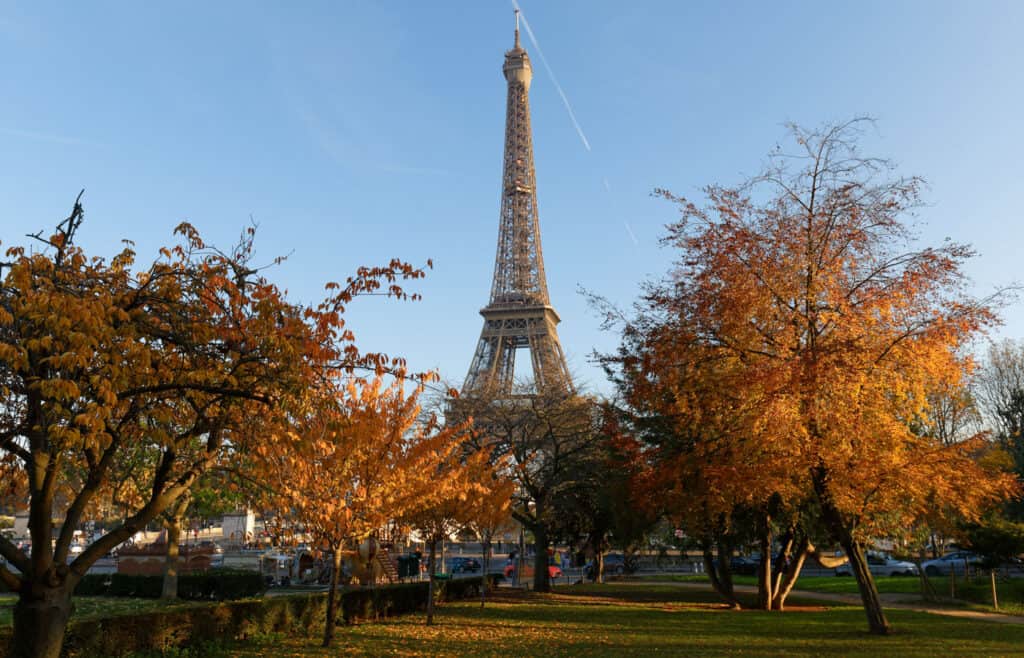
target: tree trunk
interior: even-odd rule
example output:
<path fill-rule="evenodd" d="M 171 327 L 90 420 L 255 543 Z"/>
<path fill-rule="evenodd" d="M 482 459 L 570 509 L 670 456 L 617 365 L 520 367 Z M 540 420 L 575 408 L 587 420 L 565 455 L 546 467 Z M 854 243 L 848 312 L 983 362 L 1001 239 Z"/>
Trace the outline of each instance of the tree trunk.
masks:
<path fill-rule="evenodd" d="M 724 599 L 731 609 L 737 610 L 741 609 L 741 605 L 735 596 L 729 560 L 731 556 L 731 549 L 727 549 L 723 543 L 718 543 L 718 562 L 717 567 L 709 543 L 702 542 L 702 553 L 705 571 L 714 590 Z"/>
<path fill-rule="evenodd" d="M 915 561 L 918 571 L 921 593 L 922 600 L 933 602 L 938 600 L 938 596 L 928 575 L 922 565 L 922 561 L 923 555 Z"/>
<path fill-rule="evenodd" d="M 339 585 L 342 562 L 341 548 L 340 545 L 334 547 L 333 562 L 333 567 L 330 579 L 327 610 L 326 615 L 324 637 L 322 647 L 330 647 L 334 635 L 336 623 L 338 597 L 337 590 Z"/>
<path fill-rule="evenodd" d="M 488 536 L 483 542 L 482 568 L 483 580 L 481 591 L 481 608 L 485 607 L 486 596 L 490 581 L 488 576 L 489 570 L 491 547 L 491 542 Z"/>
<path fill-rule="evenodd" d="M 792 557 L 788 566 L 783 573 L 779 583 L 777 583 L 772 601 L 772 610 L 783 611 L 786 599 L 798 580 L 802 568 L 811 550 L 811 545 L 808 537 L 804 535 L 797 546 L 796 552 Z"/>
<path fill-rule="evenodd" d="M 772 547 L 771 526 L 771 520 L 769 515 L 765 514 L 758 521 L 759 544 L 761 555 L 761 561 L 757 571 L 758 579 L 758 593 L 757 608 L 763 610 L 771 610 L 773 595 L 772 566 L 771 551 Z"/>
<path fill-rule="evenodd" d="M 189 503 L 189 497 L 187 494 L 180 497 L 174 505 L 165 523 L 165 527 L 167 531 L 167 549 L 163 573 L 163 585 L 161 598 L 169 600 L 176 599 L 178 590 L 178 576 L 180 567 L 179 546 L 183 518 Z"/>
<path fill-rule="evenodd" d="M 796 537 L 796 529 L 791 526 L 783 536 L 777 561 L 773 566 L 772 595 L 772 606 L 773 608 L 785 575 L 788 571 L 789 559 L 791 555 Z"/>
<path fill-rule="evenodd" d="M 993 606 L 995 610 L 999 610 L 998 598 L 997 593 L 996 574 L 996 570 L 993 568 L 990 572 L 991 592 L 992 596 Z"/>
<path fill-rule="evenodd" d="M 431 538 L 429 542 L 428 565 L 428 576 L 429 578 L 426 625 L 433 625 L 434 610 L 435 586 L 435 566 L 437 543 L 437 539 Z"/>
<path fill-rule="evenodd" d="M 820 504 L 822 517 L 834 539 L 839 542 L 846 554 L 857 582 L 871 634 L 885 635 L 891 633 L 891 628 L 885 617 L 878 592 L 867 564 L 863 549 L 859 542 L 854 539 L 851 526 L 832 502 L 827 488 L 828 472 L 824 467 L 814 469 L 813 480 L 815 492 Z"/>
<path fill-rule="evenodd" d="M 546 528 L 539 526 L 533 529 L 535 540 L 534 581 L 533 587 L 536 592 L 550 592 L 551 588 L 550 579 L 548 571 L 548 540 Z"/>
<path fill-rule="evenodd" d="M 62 649 L 66 627 L 73 608 L 70 593 L 74 586 L 66 581 L 63 586 L 50 587 L 42 583 L 23 581 L 22 589 L 13 611 L 13 634 L 8 655 L 12 658 L 59 658 Z"/>
<path fill-rule="evenodd" d="M 847 541 L 839 541 L 849 559 L 852 570 L 856 578 L 867 618 L 870 632 L 874 634 L 885 635 L 890 633 L 891 628 L 884 614 L 878 592 L 868 566 L 863 548 L 858 542 L 847 537 Z"/>

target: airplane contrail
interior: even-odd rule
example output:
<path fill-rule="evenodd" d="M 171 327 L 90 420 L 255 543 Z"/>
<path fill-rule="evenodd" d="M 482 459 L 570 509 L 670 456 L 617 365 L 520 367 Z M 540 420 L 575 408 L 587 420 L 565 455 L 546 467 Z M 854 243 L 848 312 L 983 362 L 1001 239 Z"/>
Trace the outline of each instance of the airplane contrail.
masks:
<path fill-rule="evenodd" d="M 560 96 L 572 122 L 584 146 L 588 152 L 591 151 L 591 147 L 572 109 L 568 99 L 546 59 L 540 46 L 517 0 L 512 0 L 512 5 L 519 13 L 527 34 L 548 74 Z"/>
<path fill-rule="evenodd" d="M 639 242 L 636 236 L 628 223 L 629 222 L 623 222 L 626 229 L 631 239 L 635 246 L 639 246 Z"/>

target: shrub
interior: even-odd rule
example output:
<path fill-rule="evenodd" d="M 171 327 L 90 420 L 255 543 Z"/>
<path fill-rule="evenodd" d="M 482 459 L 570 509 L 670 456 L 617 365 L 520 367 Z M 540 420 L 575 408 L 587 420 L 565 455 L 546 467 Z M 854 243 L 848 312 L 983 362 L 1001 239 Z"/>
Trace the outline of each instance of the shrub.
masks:
<path fill-rule="evenodd" d="M 212 570 L 205 572 L 178 575 L 178 598 L 189 600 L 232 600 L 257 596 L 265 591 L 265 583 L 259 572 L 232 570 Z M 112 576 L 98 575 L 86 575 L 75 591 L 75 595 L 103 595 L 120 597 L 159 598 L 162 592 L 163 584 L 163 576 L 113 574 Z M 103 588 L 93 579 L 109 579 L 109 585 Z M 83 585 L 89 579 L 89 583 Z"/>
<path fill-rule="evenodd" d="M 135 652 L 165 652 L 176 647 L 205 645 L 212 641 L 239 639 L 271 633 L 305 634 L 309 629 L 321 629 L 326 609 L 326 594 L 292 596 L 195 606 L 99 619 L 73 620 L 69 625 L 65 641 L 64 655 L 71 657 L 121 656 Z M 0 628 L 0 658 L 4 656 L 11 637 L 11 627 Z"/>
<path fill-rule="evenodd" d="M 309 635 L 321 633 L 326 613 L 327 593 L 316 593 L 205 604 L 96 619 L 74 619 L 68 627 L 64 654 L 70 657 L 121 656 L 135 652 L 173 652 L 180 647 L 201 647 L 214 641 L 219 642 L 277 633 Z M 345 623 L 413 612 L 425 606 L 429 583 L 418 582 L 342 592 L 342 618 Z M 484 579 L 478 577 L 448 581 L 439 587 L 441 598 L 449 600 L 478 593 Z M 161 582 L 160 577 L 121 577 L 114 573 L 109 589 L 149 591 L 152 585 L 148 578 Z M 11 627 L 0 628 L 0 658 L 4 657 L 11 635 Z"/>
<path fill-rule="evenodd" d="M 111 581 L 106 595 L 118 597 L 159 598 L 162 592 L 163 582 L 163 577 L 158 575 L 132 575 L 117 573 L 111 575 Z"/>
<path fill-rule="evenodd" d="M 203 599 L 232 600 L 257 596 L 263 593 L 266 588 L 264 579 L 259 572 L 239 570 L 212 570 L 207 572 L 187 574 L 179 576 L 178 585 L 178 596 L 183 599 Z"/>
<path fill-rule="evenodd" d="M 111 584 L 112 574 L 87 574 L 81 578 L 74 590 L 74 596 L 102 596 L 107 595 Z"/>
<path fill-rule="evenodd" d="M 453 579 L 437 582 L 438 590 L 438 595 L 441 600 L 448 601 L 473 597 L 480 595 L 480 589 L 484 583 L 484 577 L 467 578 Z"/>
<path fill-rule="evenodd" d="M 342 618 L 345 623 L 351 623 L 360 619 L 371 619 L 405 614 L 416 611 L 425 605 L 429 586 L 428 582 L 416 582 L 392 585 L 369 589 L 350 590 L 343 593 L 341 601 Z"/>

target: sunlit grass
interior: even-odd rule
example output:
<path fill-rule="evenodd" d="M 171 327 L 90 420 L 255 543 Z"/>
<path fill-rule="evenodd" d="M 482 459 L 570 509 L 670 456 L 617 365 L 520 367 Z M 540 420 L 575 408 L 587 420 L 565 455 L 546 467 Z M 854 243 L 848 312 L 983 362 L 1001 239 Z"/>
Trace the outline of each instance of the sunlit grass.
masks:
<path fill-rule="evenodd" d="M 956 598 L 976 609 L 991 610 L 991 585 L 987 576 L 972 578 L 969 582 L 961 576 L 956 579 Z M 804 576 L 797 581 L 796 588 L 805 591 L 855 595 L 859 594 L 856 580 L 851 576 L 840 577 L 832 576 Z M 904 576 L 875 577 L 876 586 L 881 594 L 904 594 L 900 601 L 920 601 L 921 585 L 919 578 Z M 1001 612 L 1013 614 L 1024 614 L 1024 578 L 1015 578 L 1008 581 L 1003 580 L 996 582 Z M 639 577 L 642 581 L 708 583 L 705 575 L 655 575 Z M 942 576 L 929 579 L 937 596 L 947 604 L 954 603 L 950 600 L 950 577 Z M 734 582 L 738 585 L 756 586 L 758 580 L 752 576 L 734 576 Z"/>
<path fill-rule="evenodd" d="M 342 654 L 416 656 L 531 656 L 718 655 L 734 653 L 757 656 L 806 655 L 876 656 L 1007 655 L 1017 653 L 1024 644 L 1024 627 L 939 617 L 922 613 L 895 610 L 889 615 L 896 631 L 889 637 L 868 636 L 863 612 L 854 606 L 798 608 L 787 613 L 729 612 L 704 593 L 680 588 L 612 584 L 561 589 L 553 595 L 523 594 L 503 597 L 481 610 L 478 603 L 460 602 L 441 607 L 436 625 L 427 627 L 421 614 L 339 629 L 338 646 L 327 652 L 318 647 L 316 638 L 265 638 L 225 651 L 222 656 L 325 656 Z"/>

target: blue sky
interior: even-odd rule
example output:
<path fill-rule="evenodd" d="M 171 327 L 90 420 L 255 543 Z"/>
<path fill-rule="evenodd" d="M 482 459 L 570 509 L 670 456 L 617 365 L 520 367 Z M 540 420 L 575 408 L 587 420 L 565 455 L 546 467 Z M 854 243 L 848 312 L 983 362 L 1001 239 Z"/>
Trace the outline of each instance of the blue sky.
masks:
<path fill-rule="evenodd" d="M 398 257 L 436 264 L 415 305 L 367 298 L 351 306 L 349 320 L 364 348 L 406 355 L 414 368 L 436 368 L 458 385 L 465 375 L 482 323 L 477 310 L 487 302 L 496 244 L 505 96 L 501 65 L 512 40 L 512 5 L 507 1 L 303 3 L 298 7 L 259 3 L 20 3 L 0 2 L 0 239 L 9 245 L 65 216 L 77 191 L 84 186 L 87 220 L 81 242 L 93 253 L 111 254 L 122 237 L 135 240 L 141 260 L 151 256 L 181 220 L 193 222 L 208 240 L 227 246 L 253 218 L 259 225 L 259 261 L 292 255 L 269 275 L 300 301 L 318 300 L 324 282 L 342 279 L 358 266 Z M 973 244 L 981 254 L 968 268 L 980 295 L 1019 279 L 1022 210 L 1018 196 L 1024 176 L 1024 2 L 565 2 L 521 0 L 522 8 L 589 144 L 587 150 L 532 43 L 523 38 L 536 69 L 531 99 L 543 245 L 552 301 L 561 316 L 560 335 L 573 371 L 592 391 L 610 390 L 587 355 L 615 346 L 577 291 L 581 286 L 628 306 L 643 279 L 665 273 L 672 255 L 656 245 L 664 224 L 674 219 L 674 208 L 649 196 L 655 186 L 694 196 L 707 182 L 734 183 L 755 172 L 790 120 L 810 126 L 867 113 L 878 118 L 877 130 L 865 137 L 865 151 L 898 161 L 901 173 L 922 175 L 929 182 L 921 239 L 932 244 L 946 237 Z M 1024 338 L 1024 306 L 1007 307 L 1001 336 Z"/>

